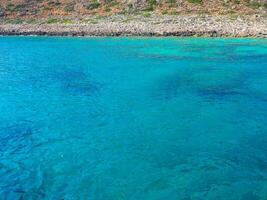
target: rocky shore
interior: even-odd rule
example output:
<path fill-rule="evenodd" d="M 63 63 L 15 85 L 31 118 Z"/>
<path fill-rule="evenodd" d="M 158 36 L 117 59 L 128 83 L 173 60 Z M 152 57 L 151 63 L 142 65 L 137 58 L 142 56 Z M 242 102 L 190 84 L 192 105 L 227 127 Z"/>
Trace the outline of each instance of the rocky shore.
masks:
<path fill-rule="evenodd" d="M 115 15 L 117 16 L 101 17 L 94 17 L 78 19 L 63 19 L 57 20 L 53 23 L 48 23 L 45 18 L 37 23 L 31 23 L 23 22 L 19 24 L 15 24 L 4 22 L 0 22 L 0 35 L 37 35 L 60 36 L 190 36 L 221 37 L 248 37 L 267 38 L 267 17 L 254 15 L 241 17 L 237 16 L 209 16 L 201 15 L 167 16 L 163 15 L 161 16 L 153 15 L 149 16 L 139 15 Z"/>

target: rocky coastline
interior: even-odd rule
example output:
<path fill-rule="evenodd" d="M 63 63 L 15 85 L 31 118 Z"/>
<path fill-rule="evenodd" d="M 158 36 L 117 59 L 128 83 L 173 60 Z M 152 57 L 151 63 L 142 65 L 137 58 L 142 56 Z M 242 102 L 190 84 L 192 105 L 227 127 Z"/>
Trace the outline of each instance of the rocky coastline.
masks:
<path fill-rule="evenodd" d="M 141 15 L 115 15 L 117 16 L 101 17 L 94 17 L 78 19 L 74 18 L 68 19 L 62 19 L 58 20 L 54 23 L 47 23 L 46 19 L 41 20 L 37 23 L 31 23 L 23 22 L 18 24 L 14 24 L 5 22 L 0 22 L 0 35 L 16 35 L 61 36 L 175 36 L 214 37 L 244 37 L 267 38 L 267 17 L 254 15 L 246 16 L 213 16 L 203 15 L 161 16 L 153 15 L 148 17 Z"/>

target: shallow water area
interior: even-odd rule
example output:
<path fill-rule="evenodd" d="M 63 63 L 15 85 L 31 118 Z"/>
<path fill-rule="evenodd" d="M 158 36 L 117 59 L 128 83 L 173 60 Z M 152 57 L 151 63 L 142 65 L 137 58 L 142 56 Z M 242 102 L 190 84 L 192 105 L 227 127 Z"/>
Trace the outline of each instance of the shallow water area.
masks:
<path fill-rule="evenodd" d="M 128 199 L 135 200 L 143 199 L 152 200 L 167 199 L 190 200 L 260 200 L 267 199 L 267 81 L 267 39 L 218 39 L 196 38 L 83 38 L 37 37 L 0 37 L 0 199 L 16 200 L 23 199 L 87 199 L 102 200 Z"/>

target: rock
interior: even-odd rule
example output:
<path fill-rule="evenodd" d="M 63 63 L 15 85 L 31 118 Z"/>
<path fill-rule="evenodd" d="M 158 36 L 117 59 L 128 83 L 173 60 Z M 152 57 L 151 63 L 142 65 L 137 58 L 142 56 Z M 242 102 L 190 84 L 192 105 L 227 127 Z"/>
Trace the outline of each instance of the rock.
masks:
<path fill-rule="evenodd" d="M 3 17 L 5 14 L 5 10 L 1 5 L 0 7 L 0 17 Z"/>
<path fill-rule="evenodd" d="M 74 23 L 65 25 L 60 23 L 52 24 L 47 24 L 39 22 L 38 24 L 0 24 L 0 35 L 56 35 L 61 36 L 65 35 L 80 36 L 121 36 L 119 35 L 127 36 L 131 35 L 148 36 L 154 35 L 155 36 L 195 36 L 224 37 L 247 37 L 249 36 L 254 37 L 267 38 L 267 19 L 260 15 L 256 18 L 243 16 L 233 20 L 226 16 L 209 16 L 201 17 L 192 15 L 184 16 L 162 16 L 152 15 L 149 17 L 144 17 L 141 15 L 128 16 L 130 15 L 113 15 L 115 16 L 98 19 L 96 24 L 80 21 L 84 19 L 72 19 Z"/>

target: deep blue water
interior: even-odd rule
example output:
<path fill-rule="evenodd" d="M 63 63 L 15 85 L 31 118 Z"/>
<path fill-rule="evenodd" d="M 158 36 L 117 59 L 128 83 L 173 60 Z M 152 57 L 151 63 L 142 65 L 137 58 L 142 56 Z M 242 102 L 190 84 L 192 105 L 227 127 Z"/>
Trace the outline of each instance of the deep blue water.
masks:
<path fill-rule="evenodd" d="M 135 38 L 80 38 L 0 37 L 0 200 L 33 200 L 38 199 L 61 200 L 161 200 L 165 199 L 186 200 L 267 200 L 267 40 L 245 39 L 221 39 Z"/>

